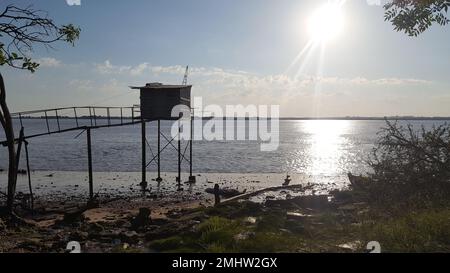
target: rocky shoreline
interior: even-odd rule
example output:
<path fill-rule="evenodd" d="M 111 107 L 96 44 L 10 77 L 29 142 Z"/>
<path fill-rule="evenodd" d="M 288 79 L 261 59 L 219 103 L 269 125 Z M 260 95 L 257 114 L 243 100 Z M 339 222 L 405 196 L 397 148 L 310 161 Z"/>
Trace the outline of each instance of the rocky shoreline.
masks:
<path fill-rule="evenodd" d="M 312 194 L 327 188 L 322 185 L 315 187 L 298 184 L 292 190 L 280 188 L 283 176 L 281 174 L 275 175 L 258 175 L 226 174 L 224 178 L 219 175 L 198 175 L 198 181 L 195 186 L 184 184 L 184 191 L 169 190 L 169 186 L 154 189 L 154 182 L 150 184 L 150 189 L 144 192 L 140 191 L 137 182 L 127 188 L 123 186 L 115 187 L 115 192 L 107 191 L 97 195 L 98 201 L 97 207 L 91 208 L 86 208 L 86 198 L 82 193 L 85 189 L 81 186 L 74 186 L 74 181 L 62 183 L 49 183 L 49 179 L 61 179 L 62 174 L 66 179 L 70 174 L 59 173 L 50 175 L 41 173 L 37 191 L 44 189 L 48 192 L 48 188 L 57 190 L 56 194 L 40 196 L 36 198 L 33 212 L 26 207 L 26 203 L 17 205 L 16 212 L 26 221 L 26 225 L 11 226 L 7 228 L 5 223 L 0 224 L 0 252 L 66 252 L 67 244 L 72 241 L 80 242 L 84 252 L 105 252 L 126 251 L 149 252 L 153 251 L 148 247 L 149 242 L 182 233 L 190 230 L 208 218 L 204 211 L 214 206 L 214 195 L 206 193 L 205 189 L 217 183 L 224 187 L 243 189 L 251 194 L 244 199 L 251 200 L 254 204 L 272 203 L 302 195 Z M 137 224 L 136 219 L 142 216 L 142 212 L 148 212 L 141 224 Z M 271 185 L 279 185 L 273 190 L 260 191 Z M 122 179 L 119 175 L 108 174 L 116 181 Z M 291 179 L 298 183 L 300 177 L 294 175 Z M 61 192 L 61 187 L 71 187 L 69 191 Z M 259 194 L 252 195 L 251 193 L 260 190 Z M 19 198 L 24 194 L 19 192 Z M 235 203 L 242 202 L 236 199 Z"/>

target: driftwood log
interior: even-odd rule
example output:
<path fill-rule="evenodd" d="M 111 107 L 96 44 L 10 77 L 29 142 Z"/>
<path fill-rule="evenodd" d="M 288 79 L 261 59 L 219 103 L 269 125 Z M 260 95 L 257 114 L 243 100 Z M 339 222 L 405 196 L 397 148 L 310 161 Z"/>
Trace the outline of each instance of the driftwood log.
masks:
<path fill-rule="evenodd" d="M 258 195 L 263 193 L 271 191 L 282 190 L 297 189 L 302 190 L 304 189 L 303 185 L 297 184 L 296 185 L 284 186 L 272 187 L 263 189 L 253 192 L 249 193 L 245 193 L 225 200 L 221 203 L 225 203 L 237 201 L 243 199 L 247 199 Z"/>

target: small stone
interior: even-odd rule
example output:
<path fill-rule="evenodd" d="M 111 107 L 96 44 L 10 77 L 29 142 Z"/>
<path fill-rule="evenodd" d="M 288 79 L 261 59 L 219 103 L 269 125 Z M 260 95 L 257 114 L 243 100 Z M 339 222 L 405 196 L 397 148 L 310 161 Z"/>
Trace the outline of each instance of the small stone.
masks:
<path fill-rule="evenodd" d="M 348 242 L 337 246 L 339 247 L 339 248 L 350 251 L 354 251 L 359 250 L 357 249 L 361 247 L 361 242 L 359 241 L 355 241 L 351 242 Z"/>
<path fill-rule="evenodd" d="M 245 219 L 245 223 L 252 224 L 256 224 L 257 219 L 254 217 L 248 217 Z"/>
<path fill-rule="evenodd" d="M 151 219 L 150 217 L 151 213 L 150 209 L 146 208 L 142 208 L 139 210 L 139 214 L 131 221 L 131 229 L 136 230 L 137 230 L 146 226 L 150 224 L 151 223 Z"/>

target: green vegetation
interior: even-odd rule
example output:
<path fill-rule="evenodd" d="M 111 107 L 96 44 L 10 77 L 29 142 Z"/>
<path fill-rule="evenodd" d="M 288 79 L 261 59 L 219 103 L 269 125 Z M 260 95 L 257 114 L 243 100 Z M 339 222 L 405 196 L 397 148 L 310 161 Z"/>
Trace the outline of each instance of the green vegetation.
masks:
<path fill-rule="evenodd" d="M 72 24 L 59 26 L 54 23 L 52 19 L 48 18 L 46 12 L 34 9 L 30 6 L 24 8 L 13 5 L 8 5 L 4 10 L 0 12 L 0 66 L 6 65 L 15 68 L 28 70 L 34 73 L 40 64 L 32 60 L 29 55 L 38 44 L 46 48 L 51 48 L 52 44 L 59 41 L 67 42 L 73 45 L 75 41 L 79 38 L 81 30 Z"/>
<path fill-rule="evenodd" d="M 396 31 L 402 31 L 411 36 L 417 36 L 425 31 L 435 23 L 442 25 L 446 25 L 450 22 L 446 15 L 447 12 L 450 6 L 450 0 L 394 0 L 384 5 L 385 11 L 385 20 L 390 22 L 393 24 Z"/>
<path fill-rule="evenodd" d="M 197 252 L 210 253 L 221 253 L 298 252 L 302 253 L 333 252 L 366 252 L 367 242 L 374 241 L 380 242 L 383 252 L 450 252 L 450 209 L 435 210 L 431 209 L 423 210 L 418 212 L 412 211 L 396 217 L 382 216 L 381 211 L 373 211 L 364 214 L 365 209 L 357 209 L 345 212 L 340 209 L 331 209 L 323 212 L 317 211 L 306 217 L 289 218 L 287 214 L 288 210 L 271 208 L 265 208 L 266 213 L 256 218 L 256 222 L 252 223 L 247 217 L 226 218 L 228 215 L 218 216 L 212 216 L 198 225 L 192 230 L 188 230 L 179 235 L 151 242 L 149 246 L 155 251 L 177 253 Z M 234 206 L 238 211 L 242 204 L 237 203 L 227 204 L 228 208 Z M 259 205 L 262 210 L 264 205 Z"/>
<path fill-rule="evenodd" d="M 374 240 L 380 242 L 385 252 L 406 252 L 410 253 L 439 252 L 448 253 L 450 250 L 450 208 L 441 210 L 425 210 L 418 212 L 411 212 L 397 218 L 378 221 L 372 224 L 365 224 L 361 229 L 362 236 L 367 240 Z"/>
<path fill-rule="evenodd" d="M 344 243 L 347 239 L 352 240 L 355 233 L 348 234 L 348 230 L 341 227 L 336 221 L 340 221 L 339 217 L 332 217 L 327 213 L 313 217 L 307 217 L 296 219 L 292 219 L 287 216 L 288 210 L 281 208 L 268 209 L 261 205 L 249 202 L 237 202 L 203 210 L 208 219 L 196 226 L 193 231 L 188 231 L 183 234 L 160 240 L 154 241 L 150 244 L 150 248 L 162 252 L 199 252 L 216 253 L 229 252 L 233 253 L 284 252 L 322 252 L 331 250 L 339 251 L 338 245 Z M 250 213 L 249 208 L 253 208 L 254 212 Z"/>

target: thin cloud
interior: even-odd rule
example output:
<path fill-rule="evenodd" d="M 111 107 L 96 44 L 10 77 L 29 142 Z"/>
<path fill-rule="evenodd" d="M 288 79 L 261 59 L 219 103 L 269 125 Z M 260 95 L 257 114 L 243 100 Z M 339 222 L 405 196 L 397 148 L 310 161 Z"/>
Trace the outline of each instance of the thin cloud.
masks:
<path fill-rule="evenodd" d="M 62 66 L 62 62 L 61 61 L 54 58 L 47 57 L 43 57 L 43 58 L 36 59 L 35 61 L 40 64 L 40 67 L 44 67 L 51 68 L 58 67 Z"/>

